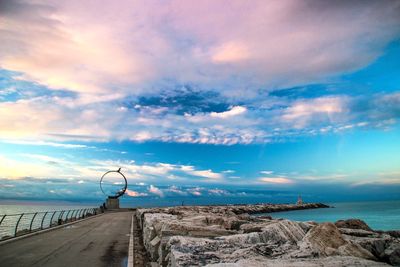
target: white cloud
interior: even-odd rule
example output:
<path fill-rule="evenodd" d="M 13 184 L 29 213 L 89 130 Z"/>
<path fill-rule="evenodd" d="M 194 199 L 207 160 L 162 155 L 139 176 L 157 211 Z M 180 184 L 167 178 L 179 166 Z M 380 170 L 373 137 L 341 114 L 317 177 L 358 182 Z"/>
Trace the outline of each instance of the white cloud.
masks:
<path fill-rule="evenodd" d="M 262 174 L 268 175 L 273 174 L 273 171 L 260 171 L 261 175 Z"/>
<path fill-rule="evenodd" d="M 232 194 L 227 191 L 222 189 L 214 188 L 216 189 L 210 189 L 209 188 L 208 193 L 213 195 L 224 196 L 230 195 Z"/>
<path fill-rule="evenodd" d="M 214 179 L 221 179 L 223 176 L 221 174 L 213 172 L 213 171 L 209 169 L 210 170 L 193 170 L 185 172 L 191 175 L 205 178 Z"/>
<path fill-rule="evenodd" d="M 37 140 L 33 141 L 21 140 L 1 140 L 0 142 L 12 144 L 26 145 L 41 146 L 61 147 L 64 148 L 88 148 L 88 146 L 80 144 L 74 144 L 62 143 L 43 141 Z M 92 148 L 94 147 L 89 147 Z"/>
<path fill-rule="evenodd" d="M 306 126 L 311 122 L 316 120 L 321 121 L 332 121 L 336 119 L 335 115 L 345 112 L 346 106 L 346 99 L 341 97 L 323 97 L 314 99 L 306 100 L 301 100 L 296 102 L 288 108 L 286 110 L 282 117 L 283 120 L 292 123 L 294 122 L 296 128 L 302 128 Z"/>
<path fill-rule="evenodd" d="M 45 85 L 50 91 L 67 90 L 70 96 L 40 96 L 28 99 L 0 103 L 0 138 L 32 144 L 36 142 L 19 140 L 40 140 L 37 145 L 71 148 L 85 148 L 83 145 L 57 143 L 69 140 L 89 141 L 128 140 L 139 142 L 152 141 L 229 145 L 236 144 L 265 143 L 295 131 L 299 134 L 316 134 L 306 127 L 318 126 L 320 133 L 330 132 L 329 124 L 340 124 L 345 128 L 331 127 L 339 131 L 349 130 L 358 120 L 352 121 L 347 99 L 342 97 L 324 97 L 276 102 L 270 97 L 262 103 L 253 101 L 267 95 L 269 90 L 301 84 L 317 83 L 367 66 L 381 55 L 385 47 L 400 34 L 399 7 L 395 1 L 382 5 L 374 1 L 307 4 L 302 1 L 286 0 L 267 4 L 263 1 L 172 1 L 166 3 L 121 1 L 117 5 L 111 1 L 104 1 L 100 7 L 97 3 L 76 1 L 52 1 L 40 4 L 28 1 L 9 1 L 2 6 L 4 25 L 0 30 L 0 68 L 16 71 L 15 79 L 32 81 L 34 86 Z M 128 95 L 129 99 L 144 95 L 158 95 L 161 89 L 167 94 L 183 84 L 190 84 L 200 92 L 212 89 L 215 93 L 228 98 L 229 110 L 221 112 L 214 111 L 193 113 L 187 112 L 185 116 L 171 112 L 170 107 L 148 107 L 136 103 L 133 108 L 122 105 Z M 368 125 L 385 128 L 396 120 L 399 97 L 395 94 L 376 100 L 372 106 L 390 106 L 390 110 L 372 108 L 366 118 L 383 122 Z M 8 87 L 1 95 L 15 92 L 15 88 Z"/>
<path fill-rule="evenodd" d="M 184 196 L 188 195 L 188 193 L 183 191 L 176 186 L 170 186 L 167 190 L 167 191 L 180 195 Z"/>
<path fill-rule="evenodd" d="M 201 196 L 202 194 L 202 192 L 204 189 L 200 187 L 196 187 L 192 188 L 186 189 L 188 190 L 186 191 L 192 195 L 197 196 Z"/>
<path fill-rule="evenodd" d="M 239 115 L 246 112 L 248 108 L 240 106 L 235 106 L 230 109 L 230 110 L 223 112 L 217 113 L 219 112 L 211 112 L 210 115 L 211 117 L 220 118 L 224 119 L 227 118 Z"/>
<path fill-rule="evenodd" d="M 161 189 L 158 188 L 152 185 L 151 184 L 148 190 L 150 193 L 160 196 L 158 197 L 164 197 L 164 194 Z"/>

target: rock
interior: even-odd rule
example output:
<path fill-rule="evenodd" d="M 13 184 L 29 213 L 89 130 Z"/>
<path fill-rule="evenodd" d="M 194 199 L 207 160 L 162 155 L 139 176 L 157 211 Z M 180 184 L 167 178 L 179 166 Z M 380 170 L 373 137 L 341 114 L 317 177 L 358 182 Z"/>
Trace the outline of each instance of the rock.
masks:
<path fill-rule="evenodd" d="M 367 250 L 363 248 L 356 243 L 346 240 L 342 235 L 336 226 L 332 223 L 323 223 L 313 227 L 307 234 L 304 238 L 303 243 L 303 249 L 309 247 L 312 249 L 313 253 L 316 253 L 321 256 L 331 256 L 335 255 L 352 256 L 358 257 L 360 258 L 376 260 L 376 258 Z"/>
<path fill-rule="evenodd" d="M 328 258 L 308 259 L 282 259 L 262 261 L 250 260 L 240 260 L 234 263 L 223 263 L 209 264 L 205 267 L 345 267 L 349 266 L 356 267 L 384 267 L 391 266 L 384 263 L 380 263 L 373 261 L 358 258 L 354 257 L 326 257 Z"/>
<path fill-rule="evenodd" d="M 378 236 L 380 235 L 375 232 L 361 229 L 356 229 L 344 228 L 340 228 L 339 231 L 343 234 L 352 236 L 363 237 L 373 237 Z"/>
<path fill-rule="evenodd" d="M 346 220 L 340 220 L 334 223 L 339 228 L 359 229 L 360 229 L 368 231 L 373 231 L 365 222 L 359 219 L 350 219 Z"/>
<path fill-rule="evenodd" d="M 346 244 L 346 240 L 344 239 L 339 231 L 335 225 L 331 223 L 324 223 L 317 226 L 315 226 L 308 232 L 306 238 L 305 236 L 305 241 L 310 243 L 311 246 L 318 251 L 323 252 L 325 249 L 330 248 L 336 249 Z"/>
<path fill-rule="evenodd" d="M 150 242 L 150 245 L 148 251 L 150 253 L 150 257 L 153 259 L 157 259 L 159 257 L 158 252 L 161 239 L 157 236 Z"/>
<path fill-rule="evenodd" d="M 400 231 L 386 231 L 385 233 L 390 235 L 391 236 L 395 238 L 400 238 Z"/>
<path fill-rule="evenodd" d="M 298 222 L 301 228 L 306 232 L 307 232 L 314 226 L 319 225 L 315 222 Z"/>
<path fill-rule="evenodd" d="M 384 252 L 382 256 L 383 259 L 387 262 L 391 264 L 396 266 L 400 266 L 400 244 L 398 243 L 392 243 Z"/>
<path fill-rule="evenodd" d="M 388 233 L 373 231 L 361 220 L 353 219 L 332 223 L 298 222 L 282 219 L 274 219 L 268 216 L 257 217 L 250 214 L 288 210 L 324 207 L 323 204 L 284 205 L 270 204 L 259 204 L 255 205 L 197 206 L 187 206 L 166 208 L 138 209 L 136 215 L 142 228 L 143 243 L 154 265 L 175 267 L 180 266 L 290 266 L 389 266 L 385 263 L 400 265 L 400 239 Z"/>
<path fill-rule="evenodd" d="M 299 241 L 305 236 L 305 232 L 303 230 L 300 226 L 299 223 L 287 220 L 281 221 L 276 221 L 261 228 L 261 232 L 255 232 L 244 234 L 238 234 L 224 237 L 216 238 L 216 240 L 223 240 L 230 243 L 239 243 L 243 244 L 244 243 L 248 244 L 265 243 L 270 242 L 282 244 L 288 242 L 294 244 Z"/>
<path fill-rule="evenodd" d="M 388 231 L 375 231 L 375 232 L 383 234 L 387 234 L 395 238 L 400 238 L 400 230 L 392 230 Z"/>
<path fill-rule="evenodd" d="M 164 222 L 177 220 L 177 216 L 163 213 L 140 213 L 136 216 L 143 216 L 142 222 L 143 224 L 143 244 L 146 249 L 150 255 L 150 259 L 154 261 L 158 259 L 159 255 L 159 248 L 161 236 L 161 229 L 164 225 Z"/>
<path fill-rule="evenodd" d="M 350 240 L 354 243 L 356 243 L 362 247 L 367 250 L 372 254 L 380 261 L 386 262 L 395 265 L 400 265 L 400 259 L 399 255 L 400 249 L 400 239 L 391 237 L 387 232 L 381 231 L 371 232 L 363 230 L 347 229 L 340 229 L 343 235 L 346 240 Z"/>
<path fill-rule="evenodd" d="M 272 220 L 273 219 L 272 216 L 268 215 L 261 215 L 263 216 L 258 216 L 259 219 L 263 219 Z"/>

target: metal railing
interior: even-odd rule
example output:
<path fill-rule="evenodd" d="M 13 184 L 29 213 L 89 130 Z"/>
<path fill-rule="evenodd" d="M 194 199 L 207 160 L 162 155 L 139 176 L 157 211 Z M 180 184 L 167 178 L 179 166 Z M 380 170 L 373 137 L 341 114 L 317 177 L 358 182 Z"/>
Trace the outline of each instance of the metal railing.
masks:
<path fill-rule="evenodd" d="M 3 240 L 27 234 L 33 232 L 49 228 L 95 215 L 103 211 L 96 208 L 88 208 L 84 209 L 66 210 L 55 211 L 37 212 L 33 212 L 17 214 L 10 214 L 0 215 L 0 240 Z"/>

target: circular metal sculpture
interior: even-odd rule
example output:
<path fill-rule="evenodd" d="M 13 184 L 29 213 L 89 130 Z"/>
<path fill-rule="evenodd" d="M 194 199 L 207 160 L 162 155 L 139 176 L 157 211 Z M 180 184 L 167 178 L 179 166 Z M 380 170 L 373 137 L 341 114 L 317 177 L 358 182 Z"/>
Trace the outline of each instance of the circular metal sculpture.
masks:
<path fill-rule="evenodd" d="M 100 186 L 101 190 L 104 194 L 110 198 L 114 198 L 114 199 L 118 198 L 124 194 L 127 188 L 127 181 L 126 177 L 122 174 L 121 169 L 120 167 L 117 171 L 109 171 L 104 174 L 103 175 L 100 180 Z"/>

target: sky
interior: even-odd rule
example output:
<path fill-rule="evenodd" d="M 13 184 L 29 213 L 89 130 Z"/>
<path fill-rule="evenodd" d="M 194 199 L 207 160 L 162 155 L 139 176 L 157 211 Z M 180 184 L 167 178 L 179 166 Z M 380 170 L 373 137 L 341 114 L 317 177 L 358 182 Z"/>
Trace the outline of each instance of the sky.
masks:
<path fill-rule="evenodd" d="M 206 1 L 76 1 L 2 0 L 0 4 L 0 200 L 35 200 L 102 201 L 105 197 L 99 189 L 99 179 L 106 171 L 120 168 L 128 180 L 128 190 L 123 198 L 126 203 L 145 205 L 168 203 L 225 203 L 267 201 L 273 202 L 294 201 L 300 193 L 307 201 L 319 201 L 400 199 L 400 0 L 377 1 L 361 0 L 316 1 L 312 0 L 252 1 L 220 0 Z"/>

